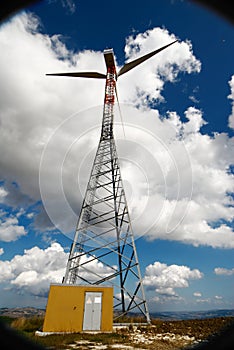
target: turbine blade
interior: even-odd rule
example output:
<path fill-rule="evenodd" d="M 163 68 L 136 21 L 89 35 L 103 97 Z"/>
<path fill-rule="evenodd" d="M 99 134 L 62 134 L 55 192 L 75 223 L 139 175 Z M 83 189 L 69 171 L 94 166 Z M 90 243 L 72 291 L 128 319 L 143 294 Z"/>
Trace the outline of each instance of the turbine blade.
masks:
<path fill-rule="evenodd" d="M 106 75 L 101 73 L 95 72 L 70 72 L 72 73 L 67 72 L 69 73 L 55 73 L 45 74 L 48 76 L 61 76 L 76 77 L 93 78 L 102 79 L 106 79 Z"/>
<path fill-rule="evenodd" d="M 119 76 L 127 72 L 145 61 L 171 45 L 178 41 L 179 40 L 175 40 L 175 41 L 162 47 L 161 48 L 154 51 L 143 56 L 128 63 L 123 66 L 120 70 L 118 74 L 118 76 Z"/>

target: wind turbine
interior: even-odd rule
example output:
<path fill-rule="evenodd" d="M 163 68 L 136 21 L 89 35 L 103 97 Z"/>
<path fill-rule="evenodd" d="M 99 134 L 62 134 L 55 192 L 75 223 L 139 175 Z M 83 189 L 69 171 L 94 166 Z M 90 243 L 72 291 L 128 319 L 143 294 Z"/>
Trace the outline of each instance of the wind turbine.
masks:
<path fill-rule="evenodd" d="M 106 79 L 101 135 L 83 202 L 70 252 L 63 283 L 68 284 L 87 284 L 91 285 L 110 284 L 114 286 L 114 307 L 116 319 L 132 311 L 137 311 L 144 315 L 149 324 L 150 318 L 144 291 L 139 263 L 124 189 L 121 177 L 120 168 L 113 132 L 114 109 L 115 93 L 117 97 L 116 82 L 119 77 L 170 46 L 178 41 L 176 40 L 164 46 L 126 64 L 117 73 L 113 50 L 111 49 L 104 50 L 104 57 L 106 65 L 106 74 L 95 72 L 75 72 L 46 74 L 52 76 L 63 76 L 102 79 Z"/>

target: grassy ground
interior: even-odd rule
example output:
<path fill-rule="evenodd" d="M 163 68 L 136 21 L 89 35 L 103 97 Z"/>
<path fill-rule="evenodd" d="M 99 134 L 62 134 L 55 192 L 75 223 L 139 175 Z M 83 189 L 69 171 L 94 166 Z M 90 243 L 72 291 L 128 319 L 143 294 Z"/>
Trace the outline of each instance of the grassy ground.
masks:
<path fill-rule="evenodd" d="M 164 350 L 182 349 L 189 345 L 199 341 L 203 341 L 213 335 L 218 333 L 229 324 L 234 321 L 234 317 L 229 317 L 206 319 L 196 320 L 174 321 L 169 321 L 153 320 L 151 326 L 134 326 L 130 325 L 129 327 L 120 329 L 112 333 L 98 333 L 94 334 L 82 333 L 54 335 L 50 335 L 45 337 L 41 337 L 35 336 L 35 331 L 41 329 L 43 324 L 43 317 L 21 318 L 13 319 L 6 317 L 0 319 L 5 322 L 21 334 L 22 334 L 32 341 L 42 345 L 46 348 L 55 349 L 88 349 L 92 348 L 99 349 L 118 349 L 129 348 Z M 130 321 L 135 322 L 132 318 Z"/>

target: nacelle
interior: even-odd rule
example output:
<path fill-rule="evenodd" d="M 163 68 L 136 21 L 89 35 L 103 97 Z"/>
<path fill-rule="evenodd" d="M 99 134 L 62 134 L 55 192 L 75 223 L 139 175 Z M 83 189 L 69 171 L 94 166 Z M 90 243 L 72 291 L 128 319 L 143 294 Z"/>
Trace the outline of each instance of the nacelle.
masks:
<path fill-rule="evenodd" d="M 114 66 L 115 68 L 115 64 L 114 55 L 113 49 L 107 49 L 105 50 L 104 51 L 104 56 L 107 69 Z"/>

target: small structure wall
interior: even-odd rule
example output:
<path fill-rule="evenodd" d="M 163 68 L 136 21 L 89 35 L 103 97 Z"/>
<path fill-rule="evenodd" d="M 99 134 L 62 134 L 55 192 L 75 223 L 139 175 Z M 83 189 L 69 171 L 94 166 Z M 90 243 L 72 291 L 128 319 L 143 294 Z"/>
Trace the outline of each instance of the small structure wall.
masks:
<path fill-rule="evenodd" d="M 112 331 L 113 321 L 113 288 L 109 287 L 70 285 L 59 284 L 52 284 L 50 288 L 48 299 L 43 327 L 43 332 L 81 332 L 83 329 L 83 324 L 85 305 L 85 292 L 102 292 L 102 297 L 101 324 L 100 331 L 107 332 Z"/>

